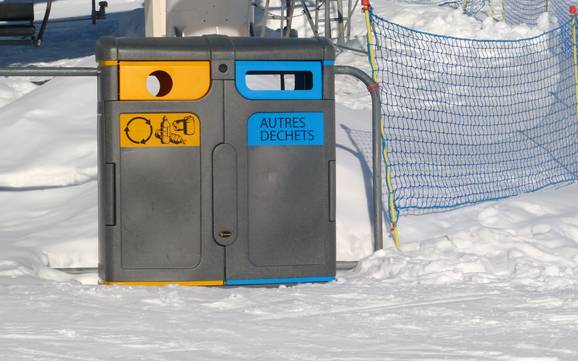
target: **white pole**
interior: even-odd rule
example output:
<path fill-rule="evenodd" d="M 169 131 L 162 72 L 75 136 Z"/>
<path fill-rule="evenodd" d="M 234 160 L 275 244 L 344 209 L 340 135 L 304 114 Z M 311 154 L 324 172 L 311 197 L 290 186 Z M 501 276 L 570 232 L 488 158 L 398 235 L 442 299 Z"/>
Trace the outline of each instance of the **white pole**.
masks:
<path fill-rule="evenodd" d="M 185 37 L 209 34 L 218 34 L 232 36 L 248 36 L 249 32 L 252 7 L 252 0 L 166 0 L 166 12 L 167 36 L 181 36 Z"/>
<path fill-rule="evenodd" d="M 145 31 L 147 37 L 166 37 L 166 0 L 145 0 L 145 21 L 146 33 Z"/>

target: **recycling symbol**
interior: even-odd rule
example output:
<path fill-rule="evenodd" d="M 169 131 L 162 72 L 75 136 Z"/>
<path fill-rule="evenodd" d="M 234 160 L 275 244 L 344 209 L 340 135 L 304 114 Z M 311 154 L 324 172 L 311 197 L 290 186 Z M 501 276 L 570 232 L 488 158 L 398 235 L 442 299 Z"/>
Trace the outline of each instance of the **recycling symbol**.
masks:
<path fill-rule="evenodd" d="M 124 130 L 127 137 L 132 143 L 137 144 L 146 144 L 151 138 L 153 134 L 153 127 L 150 120 L 143 117 L 138 116 L 133 118 L 129 120 Z"/>

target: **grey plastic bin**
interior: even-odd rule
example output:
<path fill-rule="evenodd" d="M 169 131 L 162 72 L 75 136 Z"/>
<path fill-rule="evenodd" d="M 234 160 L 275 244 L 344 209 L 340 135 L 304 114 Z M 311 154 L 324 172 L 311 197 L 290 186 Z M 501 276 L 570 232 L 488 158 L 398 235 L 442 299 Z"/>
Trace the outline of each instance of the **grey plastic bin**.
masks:
<path fill-rule="evenodd" d="M 335 186 L 334 47 L 325 39 L 266 39 L 205 36 L 189 38 L 103 38 L 98 41 L 96 55 L 101 72 L 99 86 L 99 275 L 104 284 L 132 284 L 239 285 L 331 281 L 335 276 Z M 156 81 L 156 87 L 147 86 L 147 79 Z"/>

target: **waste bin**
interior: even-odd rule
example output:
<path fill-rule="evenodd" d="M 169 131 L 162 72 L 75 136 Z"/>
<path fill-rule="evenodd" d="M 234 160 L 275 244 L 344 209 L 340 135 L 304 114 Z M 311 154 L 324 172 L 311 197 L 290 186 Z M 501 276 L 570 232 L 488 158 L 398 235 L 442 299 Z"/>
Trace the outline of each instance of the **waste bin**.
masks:
<path fill-rule="evenodd" d="M 278 39 L 232 38 L 214 35 L 189 38 L 103 38 L 98 41 L 96 55 L 101 73 L 99 80 L 99 276 L 104 284 L 157 285 L 161 284 L 208 285 L 268 284 L 329 281 L 335 278 L 335 186 L 334 47 L 325 39 Z"/>

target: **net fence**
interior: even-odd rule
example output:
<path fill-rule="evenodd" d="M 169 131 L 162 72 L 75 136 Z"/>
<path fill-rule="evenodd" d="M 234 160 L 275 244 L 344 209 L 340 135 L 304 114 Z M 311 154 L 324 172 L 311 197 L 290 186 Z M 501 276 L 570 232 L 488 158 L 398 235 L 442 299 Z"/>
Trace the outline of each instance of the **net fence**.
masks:
<path fill-rule="evenodd" d="M 376 69 L 381 85 L 384 145 L 386 149 L 385 166 L 392 176 L 384 184 L 384 194 L 393 197 L 395 212 L 401 214 L 420 214 L 504 198 L 554 185 L 573 182 L 578 179 L 578 156 L 576 108 L 576 84 L 574 76 L 574 22 L 567 21 L 557 28 L 541 35 L 527 39 L 491 41 L 454 38 L 421 32 L 398 25 L 372 14 L 371 21 L 375 38 Z M 370 163 L 371 149 L 367 140 L 371 135 L 348 129 L 348 134 Z"/>
<path fill-rule="evenodd" d="M 491 0 L 499 7 L 496 18 L 503 20 L 510 24 L 516 25 L 521 24 L 534 25 L 538 24 L 538 20 L 544 13 L 548 13 L 557 19 L 560 24 L 569 20 L 569 15 L 568 11 L 570 4 L 574 2 L 570 0 Z"/>
<path fill-rule="evenodd" d="M 482 14 L 482 17 L 489 16 L 499 21 L 504 21 L 512 25 L 524 24 L 532 26 L 537 25 L 539 17 L 546 13 L 557 19 L 559 23 L 566 22 L 569 18 L 568 9 L 571 4 L 576 3 L 576 0 L 403 0 L 404 3 L 445 6 L 449 6 L 453 8 L 460 9 L 467 15 L 476 16 Z"/>
<path fill-rule="evenodd" d="M 427 5 L 449 6 L 455 9 L 461 9 L 465 13 L 469 15 L 474 15 L 483 12 L 487 9 L 490 0 L 403 0 L 404 3 L 412 4 Z"/>

